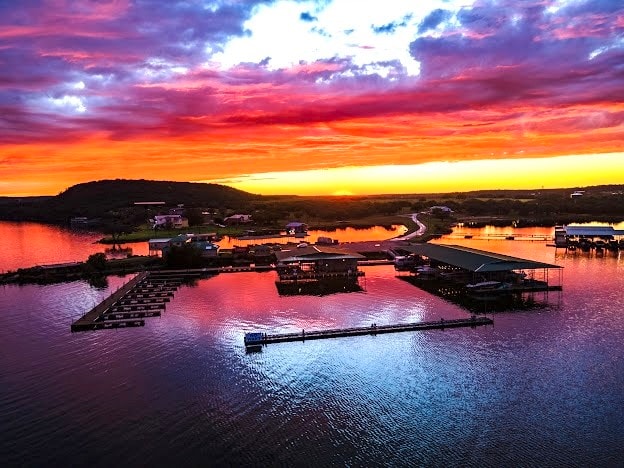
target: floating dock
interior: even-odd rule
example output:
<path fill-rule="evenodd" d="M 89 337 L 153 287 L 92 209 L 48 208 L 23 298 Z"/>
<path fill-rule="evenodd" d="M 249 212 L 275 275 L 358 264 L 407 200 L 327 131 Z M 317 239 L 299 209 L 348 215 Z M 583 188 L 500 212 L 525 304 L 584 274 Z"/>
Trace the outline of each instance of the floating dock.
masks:
<path fill-rule="evenodd" d="M 244 343 L 247 348 L 257 348 L 267 344 L 274 343 L 300 341 L 344 337 L 413 331 L 453 328 L 466 327 L 473 327 L 493 324 L 493 320 L 487 317 L 473 315 L 468 319 L 458 319 L 448 320 L 442 319 L 434 321 L 419 322 L 402 324 L 382 325 L 373 324 L 372 326 L 307 331 L 303 330 L 296 333 L 289 333 L 273 334 L 257 332 L 250 333 L 246 333 L 244 337 Z"/>
<path fill-rule="evenodd" d="M 195 271 L 182 270 L 184 271 L 165 271 L 141 272 L 108 297 L 98 304 L 77 320 L 71 324 L 71 332 L 116 328 L 144 326 L 144 317 L 158 317 L 185 277 L 193 277 L 199 274 Z"/>

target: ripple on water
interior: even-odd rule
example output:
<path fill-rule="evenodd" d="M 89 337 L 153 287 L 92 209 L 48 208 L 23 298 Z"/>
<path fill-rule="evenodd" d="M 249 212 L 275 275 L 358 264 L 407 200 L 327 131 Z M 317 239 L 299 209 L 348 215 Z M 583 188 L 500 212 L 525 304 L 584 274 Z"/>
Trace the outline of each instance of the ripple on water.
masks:
<path fill-rule="evenodd" d="M 561 301 L 544 309 L 492 313 L 496 325 L 472 329 L 440 330 L 266 345 L 260 353 L 246 354 L 242 343 L 245 330 L 282 331 L 465 317 L 468 312 L 395 277 L 392 267 L 367 267 L 365 292 L 319 296 L 278 296 L 273 273 L 220 275 L 179 289 L 160 318 L 146 319 L 145 328 L 70 334 L 69 323 L 128 278 L 110 278 L 108 290 L 96 290 L 80 282 L 48 286 L 1 287 L 0 299 L 0 410 L 6 417 L 0 426 L 9 464 L 56 465 L 170 464 L 265 465 L 461 465 L 490 466 L 617 465 L 621 453 L 624 375 L 622 352 L 624 334 L 619 293 L 624 288 L 617 258 L 599 264 L 564 257 L 565 279 Z M 553 251 L 537 252 L 534 258 L 549 261 Z M 585 271 L 602 281 L 589 286 Z"/>

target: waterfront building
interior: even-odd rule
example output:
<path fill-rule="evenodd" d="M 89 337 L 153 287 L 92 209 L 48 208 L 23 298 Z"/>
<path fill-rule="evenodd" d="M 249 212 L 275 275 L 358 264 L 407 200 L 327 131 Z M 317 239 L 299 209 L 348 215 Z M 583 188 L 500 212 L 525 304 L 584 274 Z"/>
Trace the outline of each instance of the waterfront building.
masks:
<path fill-rule="evenodd" d="M 308 246 L 294 247 L 275 252 L 277 263 L 277 268 L 280 279 L 289 279 L 294 276 L 300 279 L 305 277 L 310 279 L 334 276 L 355 277 L 361 274 L 358 268 L 358 261 L 366 259 L 363 255 L 338 249 L 337 248 L 317 245 Z"/>
<path fill-rule="evenodd" d="M 286 230 L 287 234 L 292 235 L 302 234 L 306 234 L 308 229 L 308 225 L 304 223 L 296 221 L 292 222 L 291 222 L 286 225 Z"/>

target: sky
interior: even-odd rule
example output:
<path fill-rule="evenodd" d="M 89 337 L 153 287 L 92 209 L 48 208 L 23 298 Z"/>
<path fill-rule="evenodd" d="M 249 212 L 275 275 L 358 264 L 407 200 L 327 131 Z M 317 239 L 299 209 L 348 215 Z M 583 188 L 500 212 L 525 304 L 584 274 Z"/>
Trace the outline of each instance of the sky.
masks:
<path fill-rule="evenodd" d="M 301 195 L 446 192 L 482 189 L 575 187 L 624 182 L 624 3 L 620 0 L 322 0 L 318 1 L 0 0 L 0 196 L 53 195 L 76 183 L 102 179 L 131 178 L 222 183 L 255 193 Z"/>

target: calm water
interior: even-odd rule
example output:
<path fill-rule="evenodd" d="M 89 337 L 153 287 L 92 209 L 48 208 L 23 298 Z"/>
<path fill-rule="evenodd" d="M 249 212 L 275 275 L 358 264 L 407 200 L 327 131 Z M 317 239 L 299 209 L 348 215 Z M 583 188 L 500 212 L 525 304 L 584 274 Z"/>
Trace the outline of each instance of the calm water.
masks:
<path fill-rule="evenodd" d="M 624 324 L 622 317 L 624 282 L 624 254 L 597 257 L 585 254 L 567 255 L 538 241 L 441 239 L 450 242 L 564 265 L 564 293 L 549 294 L 547 308 L 495 313 L 493 327 L 407 333 L 268 345 L 261 353 L 245 354 L 242 336 L 248 330 L 292 330 L 387 323 L 468 316 L 465 310 L 397 279 L 391 266 L 366 267 L 365 292 L 322 296 L 277 296 L 274 272 L 224 274 L 200 281 L 193 287 L 181 287 L 161 318 L 147 319 L 144 328 L 70 334 L 69 323 L 129 278 L 110 277 L 108 289 L 96 290 L 81 282 L 47 286 L 0 286 L 0 459 L 9 465 L 136 465 L 267 466 L 284 465 L 417 466 L 621 466 L 624 458 Z"/>
<path fill-rule="evenodd" d="M 86 260 L 92 253 L 105 252 L 112 256 L 126 256 L 130 251 L 115 252 L 110 245 L 100 244 L 96 242 L 104 236 L 100 233 L 72 230 L 60 227 L 35 223 L 21 222 L 8 222 L 0 221 L 0 238 L 4 241 L 0 242 L 0 272 L 16 269 L 22 267 Z M 130 248 L 133 255 L 148 255 L 148 244 L 144 242 L 123 244 L 123 248 Z"/>
<path fill-rule="evenodd" d="M 92 253 L 105 252 L 110 257 L 124 257 L 129 254 L 140 255 L 148 255 L 148 242 L 125 243 L 121 247 L 125 250 L 117 250 L 111 246 L 97 243 L 104 235 L 100 233 L 72 230 L 60 227 L 35 223 L 0 222 L 0 237 L 3 241 L 0 245 L 0 272 L 12 270 L 22 267 L 86 260 Z M 267 242 L 285 243 L 289 241 L 302 242 L 315 242 L 319 236 L 329 237 L 343 242 L 353 242 L 367 240 L 384 240 L 404 234 L 408 228 L 402 225 L 393 225 L 390 229 L 380 226 L 363 229 L 342 228 L 331 231 L 312 230 L 306 238 L 282 237 L 268 239 L 242 240 L 225 236 L 218 244 L 222 248 L 231 248 L 236 245 L 243 246 Z"/>
<path fill-rule="evenodd" d="M 284 236 L 272 238 L 252 239 L 248 240 L 225 236 L 218 244 L 222 248 L 231 248 L 235 246 L 244 246 L 262 243 L 310 242 L 315 243 L 319 237 L 327 237 L 340 242 L 353 242 L 368 241 L 385 240 L 403 235 L 407 232 L 407 228 L 403 225 L 392 225 L 391 227 L 375 226 L 368 228 L 355 228 L 351 227 L 339 228 L 331 231 L 319 230 L 310 230 L 305 238 L 297 238 L 293 236 Z"/>

